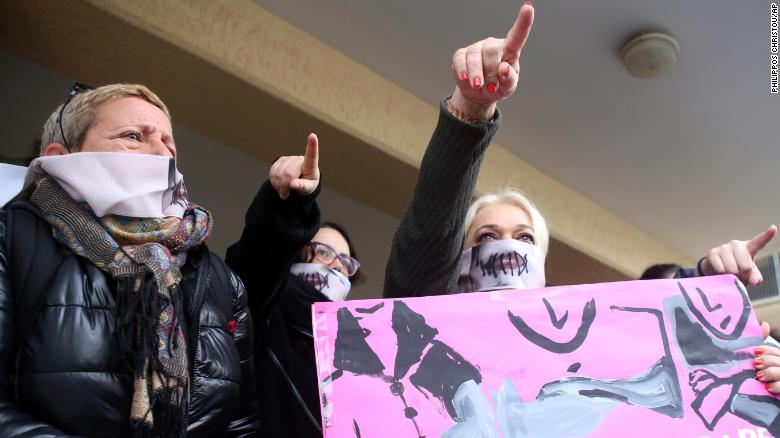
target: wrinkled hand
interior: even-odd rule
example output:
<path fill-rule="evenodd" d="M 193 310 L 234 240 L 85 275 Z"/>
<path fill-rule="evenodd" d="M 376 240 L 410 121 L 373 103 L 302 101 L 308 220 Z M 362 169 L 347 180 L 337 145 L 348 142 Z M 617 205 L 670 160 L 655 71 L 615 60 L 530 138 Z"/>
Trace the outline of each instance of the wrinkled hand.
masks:
<path fill-rule="evenodd" d="M 754 260 L 757 253 L 776 236 L 777 228 L 774 224 L 751 240 L 743 241 L 733 240 L 710 250 L 701 265 L 704 275 L 732 274 L 737 276 L 746 284 L 755 285 L 762 282 L 763 278 Z"/>
<path fill-rule="evenodd" d="M 456 50 L 453 56 L 452 67 L 455 78 L 456 86 L 451 102 L 459 111 L 476 119 L 489 120 L 495 112 L 496 102 L 512 95 L 518 85 L 519 57 L 522 49 L 529 35 L 534 18 L 534 8 L 529 2 L 521 7 L 516 20 L 504 39 L 500 39 L 491 37 L 477 42 L 467 47 Z"/>
<path fill-rule="evenodd" d="M 269 171 L 269 179 L 273 187 L 279 194 L 282 199 L 287 199 L 291 190 L 303 195 L 308 195 L 315 191 L 319 184 L 320 176 L 320 172 L 318 166 L 318 137 L 313 133 L 308 136 L 306 151 L 304 156 L 287 156 L 281 157 L 274 162 Z"/>

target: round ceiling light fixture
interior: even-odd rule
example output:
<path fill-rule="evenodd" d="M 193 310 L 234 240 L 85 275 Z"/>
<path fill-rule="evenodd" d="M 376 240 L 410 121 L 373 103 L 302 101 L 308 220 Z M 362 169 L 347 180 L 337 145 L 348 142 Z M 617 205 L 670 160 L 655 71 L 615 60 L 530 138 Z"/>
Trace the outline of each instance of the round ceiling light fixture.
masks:
<path fill-rule="evenodd" d="M 641 34 L 633 38 L 625 44 L 620 53 L 621 60 L 628 73 L 635 77 L 643 79 L 657 78 L 669 72 L 676 63 L 679 55 L 679 46 L 676 40 L 667 34 L 656 32 L 650 32 Z"/>

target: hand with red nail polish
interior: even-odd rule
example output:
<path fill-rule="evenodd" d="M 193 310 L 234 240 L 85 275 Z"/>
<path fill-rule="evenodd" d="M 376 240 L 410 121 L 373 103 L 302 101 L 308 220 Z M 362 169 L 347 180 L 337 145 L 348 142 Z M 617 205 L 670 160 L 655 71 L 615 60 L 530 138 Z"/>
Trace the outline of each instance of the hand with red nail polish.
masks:
<path fill-rule="evenodd" d="M 488 120 L 493 117 L 497 102 L 512 95 L 516 89 L 518 83 L 519 57 L 522 49 L 528 38 L 534 18 L 534 8 L 528 1 L 520 9 L 516 20 L 505 38 L 487 38 L 455 51 L 452 64 L 456 85 L 452 98 L 452 105 L 461 113 L 477 120 Z"/>
<path fill-rule="evenodd" d="M 769 345 L 765 344 L 754 349 L 756 356 L 753 362 L 753 366 L 756 370 L 756 379 L 766 384 L 767 389 L 773 393 L 776 386 L 780 389 L 780 385 L 774 385 L 780 380 L 780 349 Z"/>

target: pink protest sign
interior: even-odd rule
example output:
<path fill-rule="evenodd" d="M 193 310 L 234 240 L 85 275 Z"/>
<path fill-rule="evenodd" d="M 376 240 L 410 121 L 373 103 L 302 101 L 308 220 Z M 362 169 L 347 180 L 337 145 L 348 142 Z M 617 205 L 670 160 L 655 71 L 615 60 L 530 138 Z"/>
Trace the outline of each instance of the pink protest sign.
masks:
<path fill-rule="evenodd" d="M 780 402 L 756 380 L 752 363 L 755 346 L 762 344 L 761 331 L 742 285 L 732 275 L 691 279 L 623 282 L 514 291 L 500 291 L 416 298 L 316 303 L 313 315 L 324 437 L 491 437 L 588 436 L 763 437 L 780 429 Z"/>

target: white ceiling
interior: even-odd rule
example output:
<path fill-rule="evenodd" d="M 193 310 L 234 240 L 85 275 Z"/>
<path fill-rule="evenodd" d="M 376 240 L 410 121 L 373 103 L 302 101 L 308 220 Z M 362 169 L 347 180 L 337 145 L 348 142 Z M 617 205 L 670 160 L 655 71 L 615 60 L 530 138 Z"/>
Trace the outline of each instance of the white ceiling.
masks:
<path fill-rule="evenodd" d="M 652 1 L 594 0 L 587 2 L 535 1 L 536 21 L 521 59 L 520 89 L 514 97 L 501 105 L 505 118 L 496 141 L 545 172 L 690 257 L 699 258 L 712 246 L 734 238 L 747 239 L 780 220 L 780 203 L 777 196 L 780 156 L 780 95 L 769 93 L 769 1 L 661 0 Z M 434 105 L 442 95 L 451 92 L 450 55 L 458 47 L 488 36 L 502 37 L 513 21 L 522 1 L 495 0 L 480 2 L 461 0 L 395 1 L 363 0 L 255 0 L 262 6 Z M 622 44 L 635 33 L 649 30 L 664 30 L 676 38 L 682 48 L 679 63 L 668 76 L 654 80 L 636 80 L 624 72 L 617 55 Z M 780 237 L 767 250 L 780 250 Z"/>

